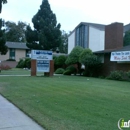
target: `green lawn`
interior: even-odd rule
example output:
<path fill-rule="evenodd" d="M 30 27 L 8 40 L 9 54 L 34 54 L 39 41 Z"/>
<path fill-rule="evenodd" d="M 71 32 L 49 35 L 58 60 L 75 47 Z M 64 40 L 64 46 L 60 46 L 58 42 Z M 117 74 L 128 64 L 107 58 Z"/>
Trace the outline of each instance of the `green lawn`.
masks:
<path fill-rule="evenodd" d="M 49 130 L 118 130 L 117 123 L 120 118 L 124 118 L 127 122 L 130 118 L 130 111 L 129 113 L 130 107 L 130 83 L 128 82 L 115 81 L 102 79 L 90 78 L 75 76 L 55 76 L 53 77 L 0 77 L 0 93 L 26 113 L 45 128 Z"/>
<path fill-rule="evenodd" d="M 30 70 L 21 69 L 17 68 L 13 68 L 13 69 L 6 70 L 2 70 L 0 73 L 0 75 L 29 75 L 27 76 L 31 75 L 31 74 Z M 42 72 L 37 72 L 37 74 L 38 76 L 43 75 L 45 74 Z"/>

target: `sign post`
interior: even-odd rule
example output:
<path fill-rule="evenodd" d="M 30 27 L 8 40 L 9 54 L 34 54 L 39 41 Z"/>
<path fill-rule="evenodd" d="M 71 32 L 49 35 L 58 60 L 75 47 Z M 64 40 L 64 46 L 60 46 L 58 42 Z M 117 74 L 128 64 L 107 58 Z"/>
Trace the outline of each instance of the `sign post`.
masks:
<path fill-rule="evenodd" d="M 31 76 L 36 76 L 36 73 L 39 72 L 44 72 L 44 75 L 49 76 L 53 76 L 54 68 L 54 62 L 52 60 L 52 51 L 37 50 L 32 50 L 31 53 Z"/>

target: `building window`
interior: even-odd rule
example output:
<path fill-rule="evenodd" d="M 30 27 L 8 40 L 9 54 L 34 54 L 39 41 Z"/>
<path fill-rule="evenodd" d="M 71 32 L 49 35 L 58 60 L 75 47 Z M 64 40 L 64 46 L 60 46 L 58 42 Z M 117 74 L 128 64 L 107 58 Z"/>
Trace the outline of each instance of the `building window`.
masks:
<path fill-rule="evenodd" d="M 31 52 L 29 51 L 31 50 L 26 50 L 26 57 L 30 57 Z"/>
<path fill-rule="evenodd" d="M 10 51 L 10 59 L 15 59 L 15 49 L 11 48 Z"/>
<path fill-rule="evenodd" d="M 76 29 L 76 46 L 80 46 L 84 48 L 87 48 L 88 40 L 88 27 L 84 25 L 82 25 Z"/>

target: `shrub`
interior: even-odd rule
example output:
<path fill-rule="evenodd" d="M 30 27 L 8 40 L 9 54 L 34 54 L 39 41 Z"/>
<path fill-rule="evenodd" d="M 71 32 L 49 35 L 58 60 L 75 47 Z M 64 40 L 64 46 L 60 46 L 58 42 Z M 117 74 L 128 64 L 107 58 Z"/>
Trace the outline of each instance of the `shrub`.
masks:
<path fill-rule="evenodd" d="M 87 71 L 83 71 L 83 76 L 88 76 L 88 75 Z"/>
<path fill-rule="evenodd" d="M 58 56 L 60 57 L 55 58 L 55 63 L 57 66 L 61 66 L 61 67 L 65 64 L 66 58 L 66 56 L 62 55 Z"/>
<path fill-rule="evenodd" d="M 121 81 L 125 79 L 124 76 L 125 78 L 125 72 L 121 71 L 114 71 L 112 72 L 111 72 L 109 76 L 108 75 L 107 79 L 118 80 L 120 80 Z"/>
<path fill-rule="evenodd" d="M 5 65 L 1 65 L 0 69 L 3 70 L 7 70 L 11 69 L 11 67 L 7 65 L 3 66 Z"/>
<path fill-rule="evenodd" d="M 29 68 L 30 70 L 31 66 L 31 58 L 26 58 L 24 62 L 25 62 L 24 65 L 25 63 L 25 68 Z"/>
<path fill-rule="evenodd" d="M 67 70 L 62 74 L 67 75 L 71 75 L 71 71 L 69 70 Z"/>
<path fill-rule="evenodd" d="M 75 64 L 79 62 L 79 56 L 83 50 L 83 48 L 79 46 L 77 46 L 74 48 L 73 49 L 69 55 L 65 62 L 65 64 L 70 65 L 71 64 Z"/>
<path fill-rule="evenodd" d="M 55 74 L 63 74 L 65 70 L 62 68 L 58 68 L 55 72 Z"/>
<path fill-rule="evenodd" d="M 29 58 L 25 58 L 27 59 L 20 59 L 20 61 L 19 61 L 17 66 L 15 67 L 18 68 L 31 68 L 31 59 Z"/>
<path fill-rule="evenodd" d="M 129 72 L 128 70 L 127 75 L 130 80 L 130 71 Z"/>
<path fill-rule="evenodd" d="M 85 66 L 85 70 L 87 74 L 87 76 L 97 76 L 98 72 L 100 69 L 102 64 L 101 63 L 100 59 L 98 58 L 99 57 L 93 54 L 89 54 L 91 55 L 87 55 L 85 56 L 83 61 L 82 61 Z"/>
<path fill-rule="evenodd" d="M 68 70 L 72 73 L 70 74 L 75 74 L 76 76 L 77 70 L 72 64 L 71 66 L 69 66 L 65 69 Z"/>
<path fill-rule="evenodd" d="M 92 52 L 92 50 L 91 50 L 87 48 L 88 49 L 84 49 L 81 53 L 79 57 L 79 62 L 82 64 L 84 64 L 85 61 L 87 56 L 90 55 L 94 54 Z"/>
<path fill-rule="evenodd" d="M 5 61 L 17 61 L 14 59 L 8 59 Z"/>

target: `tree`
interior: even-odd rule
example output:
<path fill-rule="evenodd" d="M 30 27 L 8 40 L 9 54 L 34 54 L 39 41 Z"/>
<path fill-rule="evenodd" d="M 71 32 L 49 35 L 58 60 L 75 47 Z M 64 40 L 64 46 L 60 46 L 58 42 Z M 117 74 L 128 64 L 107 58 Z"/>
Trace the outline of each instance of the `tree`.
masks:
<path fill-rule="evenodd" d="M 124 46 L 130 45 L 130 30 L 128 31 L 126 31 L 125 34 L 123 41 L 124 41 Z"/>
<path fill-rule="evenodd" d="M 60 24 L 57 24 L 56 17 L 56 15 L 51 11 L 50 4 L 49 5 L 48 0 L 43 0 L 39 10 L 36 14 L 32 19 L 33 25 L 34 25 L 34 29 L 33 31 L 29 25 L 27 28 L 26 35 L 27 45 L 30 49 L 34 49 L 51 50 L 56 50 L 57 46 L 58 48 L 61 42 L 61 37 Z"/>
<path fill-rule="evenodd" d="M 84 49 L 81 53 L 79 57 L 79 61 L 82 65 L 85 61 L 83 60 L 85 60 L 87 56 L 93 54 L 91 50 L 87 48 L 88 49 Z"/>
<path fill-rule="evenodd" d="M 5 31 L 6 30 L 2 30 L 3 22 L 1 18 L 0 20 L 0 51 L 1 55 L 5 55 L 7 53 L 8 49 L 6 45 L 4 44 L 6 44 Z M 1 14 L 2 7 L 2 3 L 5 4 L 3 3 L 7 3 L 7 0 L 0 0 L 0 12 Z"/>
<path fill-rule="evenodd" d="M 83 48 L 79 46 L 77 46 L 74 48 L 73 49 L 69 55 L 66 61 L 64 62 L 68 65 L 73 64 L 77 64 L 79 61 L 79 57 L 81 53 L 83 50 Z"/>
<path fill-rule="evenodd" d="M 0 0 L 0 14 L 2 11 L 2 4 L 8 3 L 7 2 L 7 0 Z"/>
<path fill-rule="evenodd" d="M 99 58 L 97 58 L 99 57 L 93 54 L 89 53 L 87 55 L 86 54 L 82 60 L 82 64 L 86 65 L 85 66 L 85 74 L 86 76 L 90 76 L 97 75 L 97 73 L 98 75 L 97 70 L 98 72 L 101 66 L 101 62 Z"/>
<path fill-rule="evenodd" d="M 67 57 L 63 55 L 59 55 L 61 56 L 55 57 L 54 61 L 55 69 L 64 67 L 65 66 L 65 62 L 67 58 Z"/>
<path fill-rule="evenodd" d="M 66 33 L 63 29 L 62 33 L 62 37 L 61 35 L 62 41 L 59 47 L 59 52 L 64 53 L 66 53 L 67 55 L 68 49 L 68 33 Z"/>
<path fill-rule="evenodd" d="M 3 24 L 3 22 L 1 18 L 0 21 L 0 51 L 1 55 L 5 55 L 6 54 L 8 50 L 6 44 L 5 46 L 6 43 L 5 30 L 3 30 L 1 29 Z"/>
<path fill-rule="evenodd" d="M 7 21 L 6 23 L 5 21 L 5 26 L 6 24 L 5 29 L 6 37 L 7 41 L 16 42 L 26 42 L 25 33 L 27 25 L 27 24 L 21 21 L 18 21 L 17 25 L 15 22 Z"/>

